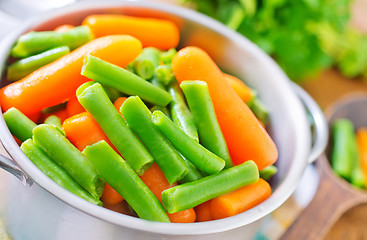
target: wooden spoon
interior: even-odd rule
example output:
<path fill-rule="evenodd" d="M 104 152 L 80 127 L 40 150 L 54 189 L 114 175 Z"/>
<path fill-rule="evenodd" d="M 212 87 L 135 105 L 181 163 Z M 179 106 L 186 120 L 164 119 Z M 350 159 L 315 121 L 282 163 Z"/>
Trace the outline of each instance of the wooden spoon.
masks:
<path fill-rule="evenodd" d="M 319 186 L 314 198 L 306 209 L 300 214 L 296 220 L 280 239 L 285 240 L 308 240 L 323 239 L 330 228 L 340 217 L 346 211 L 353 207 L 367 202 L 367 191 L 360 190 L 354 187 L 346 181 L 335 174 L 331 168 L 329 161 L 331 143 L 330 140 L 324 154 L 317 160 L 316 165 L 320 175 L 320 181 Z M 355 129 L 362 127 L 367 127 L 367 94 L 359 94 L 345 97 L 336 103 L 326 111 L 326 115 L 329 125 L 337 119 L 342 118 L 350 119 L 354 123 Z"/>

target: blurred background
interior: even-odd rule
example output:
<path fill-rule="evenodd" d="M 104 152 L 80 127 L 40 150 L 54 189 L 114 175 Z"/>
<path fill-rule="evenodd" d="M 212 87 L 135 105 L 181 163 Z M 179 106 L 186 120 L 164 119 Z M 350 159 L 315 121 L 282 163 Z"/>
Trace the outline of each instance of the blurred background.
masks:
<path fill-rule="evenodd" d="M 315 99 L 323 110 L 345 95 L 358 92 L 367 93 L 367 0 L 219 0 L 158 0 L 162 2 L 168 2 L 172 4 L 179 4 L 196 10 L 214 18 L 253 41 L 268 54 L 274 58 L 287 74 L 291 80 L 299 84 Z M 258 239 L 278 239 L 294 220 L 298 214 L 309 203 L 317 186 L 317 173 L 312 167 L 307 170 L 303 181 L 293 197 L 286 202 L 284 206 L 274 213 L 259 234 Z M 0 0 L 0 39 L 27 18 L 45 10 L 64 6 L 80 0 Z M 328 233 L 325 239 L 367 239 L 367 230 L 365 226 L 367 219 L 367 205 L 360 205 L 344 213 Z M 0 232 L 0 239 L 8 239 L 5 232 Z"/>

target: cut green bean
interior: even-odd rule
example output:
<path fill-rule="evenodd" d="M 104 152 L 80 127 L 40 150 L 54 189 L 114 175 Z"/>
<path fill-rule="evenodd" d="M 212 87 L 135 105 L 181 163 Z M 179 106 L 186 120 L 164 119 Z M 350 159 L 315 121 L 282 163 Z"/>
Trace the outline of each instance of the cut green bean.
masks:
<path fill-rule="evenodd" d="M 169 213 L 173 213 L 194 207 L 204 202 L 235 190 L 241 187 L 257 182 L 259 178 L 259 174 L 257 166 L 252 160 L 246 162 L 213 175 L 205 177 L 196 181 L 176 186 L 168 189 L 162 192 L 162 202 L 164 206 Z"/>
<path fill-rule="evenodd" d="M 62 32 L 48 31 L 36 32 L 32 31 L 19 37 L 15 46 L 11 50 L 11 54 L 13 57 L 22 58 L 28 57 L 45 51 L 54 48 L 64 46 L 68 46 L 71 51 L 93 39 L 93 35 L 89 27 L 85 26 L 78 26 L 68 31 Z"/>
<path fill-rule="evenodd" d="M 132 129 L 152 155 L 155 161 L 164 174 L 170 184 L 176 182 L 184 177 L 188 171 L 185 163 L 183 159 L 170 143 L 155 126 L 151 119 L 151 112 L 138 96 L 132 96 L 125 100 L 120 109 L 120 111 L 131 129 Z"/>
<path fill-rule="evenodd" d="M 60 118 L 55 115 L 50 115 L 50 116 L 46 118 L 44 122 L 45 124 L 49 124 L 54 126 L 57 127 L 61 127 L 62 125 Z"/>
<path fill-rule="evenodd" d="M 213 105 L 206 82 L 200 81 L 183 81 L 180 86 L 184 93 L 187 101 L 195 123 L 197 127 L 199 136 L 200 142 L 203 146 L 221 158 L 226 162 L 226 168 L 233 166 L 226 142 L 222 133 L 218 122 L 216 116 Z"/>
<path fill-rule="evenodd" d="M 161 53 L 160 56 L 159 60 L 165 64 L 171 64 L 173 58 L 177 52 L 177 50 L 173 48 Z"/>
<path fill-rule="evenodd" d="M 171 111 L 171 115 L 173 122 L 179 126 L 186 134 L 196 141 L 199 141 L 198 133 L 197 131 L 197 127 L 195 123 L 192 115 L 186 104 L 184 96 L 181 90 L 177 81 L 176 81 L 170 85 L 168 89 L 168 90 L 171 95 L 173 100 L 170 104 Z"/>
<path fill-rule="evenodd" d="M 56 127 L 46 124 L 41 124 L 34 128 L 33 133 L 33 141 L 45 151 L 48 156 L 68 173 L 73 179 L 93 196 L 98 199 L 102 194 L 104 186 L 104 180 L 101 178 L 92 164 L 64 135 L 58 131 Z"/>
<path fill-rule="evenodd" d="M 180 183 L 184 183 L 191 182 L 195 181 L 204 177 L 204 175 L 195 165 L 185 158 L 183 157 L 184 160 L 188 171 L 184 177 L 178 182 Z"/>
<path fill-rule="evenodd" d="M 142 52 L 132 64 L 135 73 L 139 76 L 144 79 L 149 80 L 154 77 L 155 69 L 159 64 L 160 50 L 156 48 L 150 47 L 147 48 L 144 48 Z"/>
<path fill-rule="evenodd" d="M 163 207 L 159 201 L 128 164 L 104 141 L 101 141 L 97 143 L 86 147 L 83 152 L 86 156 L 93 164 L 109 185 L 111 185 L 127 202 L 134 210 L 140 218 L 148 220 L 164 222 L 170 222 L 170 221 Z"/>
<path fill-rule="evenodd" d="M 174 75 L 171 64 L 165 64 L 167 65 L 162 65 L 158 66 L 155 70 L 155 74 L 158 80 L 165 86 L 169 85 L 175 78 L 174 79 Z"/>
<path fill-rule="evenodd" d="M 197 142 L 191 138 L 176 125 L 165 115 L 159 111 L 155 111 L 152 115 L 153 122 L 171 142 L 175 147 L 184 157 L 195 165 L 201 170 L 206 173 L 211 174 L 217 173 L 223 169 L 225 165 L 225 161 L 220 158 L 205 148 Z"/>
<path fill-rule="evenodd" d="M 125 121 L 118 111 L 117 111 L 99 83 L 91 85 L 88 81 L 77 89 L 77 97 L 82 106 L 91 114 L 105 133 L 110 141 L 114 145 L 129 164 L 139 175 L 143 174 L 145 170 L 149 169 L 153 163 L 153 158 L 143 145 L 134 134 L 132 130 L 127 125 Z"/>
<path fill-rule="evenodd" d="M 266 106 L 262 102 L 259 98 L 256 97 L 252 99 L 250 105 L 249 103 L 250 108 L 259 121 L 263 123 L 265 126 L 269 121 L 269 112 Z"/>
<path fill-rule="evenodd" d="M 50 178 L 58 184 L 67 190 L 84 199 L 94 204 L 102 206 L 102 202 L 98 198 L 94 198 L 86 191 L 71 178 L 65 171 L 49 158 L 44 151 L 40 148 L 30 139 L 29 139 L 22 143 L 21 147 L 20 147 L 27 157 L 44 173 Z"/>
<path fill-rule="evenodd" d="M 351 179 L 354 166 L 354 161 L 352 158 L 350 148 L 350 142 L 354 140 L 352 140 L 352 134 L 354 131 L 354 127 L 352 123 L 348 120 L 344 119 L 339 119 L 334 122 L 332 126 L 333 144 L 333 148 L 331 156 L 331 164 L 333 169 L 338 175 L 347 180 L 350 181 Z"/>
<path fill-rule="evenodd" d="M 117 66 L 104 61 L 100 59 L 89 55 L 85 59 L 81 74 L 100 83 L 114 88 L 126 94 L 131 95 L 137 95 L 142 99 L 153 104 L 161 106 L 166 106 L 172 99 L 169 93 L 157 87 L 138 76 L 124 69 Z"/>
<path fill-rule="evenodd" d="M 278 169 L 276 166 L 272 165 L 269 166 L 259 171 L 260 175 L 261 178 L 267 181 L 268 180 L 277 173 Z"/>
<path fill-rule="evenodd" d="M 7 69 L 7 80 L 12 81 L 16 81 L 28 75 L 39 68 L 58 59 L 63 56 L 70 52 L 70 48 L 66 46 L 62 46 L 62 47 L 55 48 L 41 53 L 27 58 L 22 59 L 10 65 Z"/>
<path fill-rule="evenodd" d="M 151 112 L 158 111 L 162 111 L 167 117 L 171 118 L 169 110 L 165 107 L 154 105 L 156 106 L 153 106 L 150 110 Z"/>
<path fill-rule="evenodd" d="M 12 107 L 3 114 L 4 119 L 9 129 L 12 134 L 13 135 L 23 142 L 28 139 L 32 138 L 32 133 L 33 129 L 37 126 L 34 122 L 27 117 L 17 109 L 13 107 Z"/>

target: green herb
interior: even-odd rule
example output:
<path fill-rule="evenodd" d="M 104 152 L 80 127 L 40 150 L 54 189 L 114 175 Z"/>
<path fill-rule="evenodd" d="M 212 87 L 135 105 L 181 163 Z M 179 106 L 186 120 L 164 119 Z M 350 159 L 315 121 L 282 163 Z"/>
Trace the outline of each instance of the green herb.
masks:
<path fill-rule="evenodd" d="M 367 77 L 367 36 L 347 26 L 350 15 L 351 0 L 346 0 L 260 0 L 184 0 L 181 2 L 193 4 L 197 10 L 218 20 L 247 37 L 275 59 L 288 75 L 294 80 L 298 81 L 314 75 L 331 66 L 336 65 L 346 77 L 355 77 L 363 74 Z"/>

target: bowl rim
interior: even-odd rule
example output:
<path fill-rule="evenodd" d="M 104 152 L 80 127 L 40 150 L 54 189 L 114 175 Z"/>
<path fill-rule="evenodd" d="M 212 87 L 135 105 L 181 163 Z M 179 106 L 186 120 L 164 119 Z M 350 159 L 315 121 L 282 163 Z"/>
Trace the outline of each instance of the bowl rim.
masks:
<path fill-rule="evenodd" d="M 269 214 L 283 204 L 294 191 L 308 163 L 307 160 L 311 145 L 310 131 L 305 111 L 296 95 L 292 92 L 288 78 L 276 63 L 253 43 L 239 34 L 216 21 L 195 11 L 171 4 L 145 1 L 135 1 L 115 2 L 79 2 L 72 5 L 44 12 L 39 16 L 33 18 L 8 35 L 0 44 L 0 63 L 6 63 L 9 51 L 18 36 L 30 28 L 38 25 L 50 19 L 54 19 L 69 13 L 85 12 L 98 9 L 106 9 L 126 7 L 138 7 L 151 9 L 170 14 L 196 22 L 208 28 L 242 46 L 251 54 L 260 59 L 271 73 L 277 76 L 279 85 L 285 89 L 284 93 L 293 115 L 298 117 L 299 131 L 294 133 L 298 139 L 303 139 L 302 144 L 298 141 L 295 146 L 298 150 L 294 156 L 296 163 L 292 164 L 289 173 L 269 198 L 255 207 L 240 214 L 228 218 L 206 222 L 200 222 L 187 224 L 181 223 L 165 223 L 149 221 L 117 213 L 90 203 L 69 192 L 51 180 L 32 163 L 20 149 L 8 129 L 2 116 L 0 118 L 0 139 L 5 149 L 21 168 L 41 187 L 63 202 L 87 214 L 102 220 L 116 225 L 141 231 L 171 235 L 190 235 L 218 233 L 238 228 L 254 222 Z M 0 72 L 2 72 L 4 66 L 0 66 Z M 304 146 L 305 141 L 310 146 Z"/>

